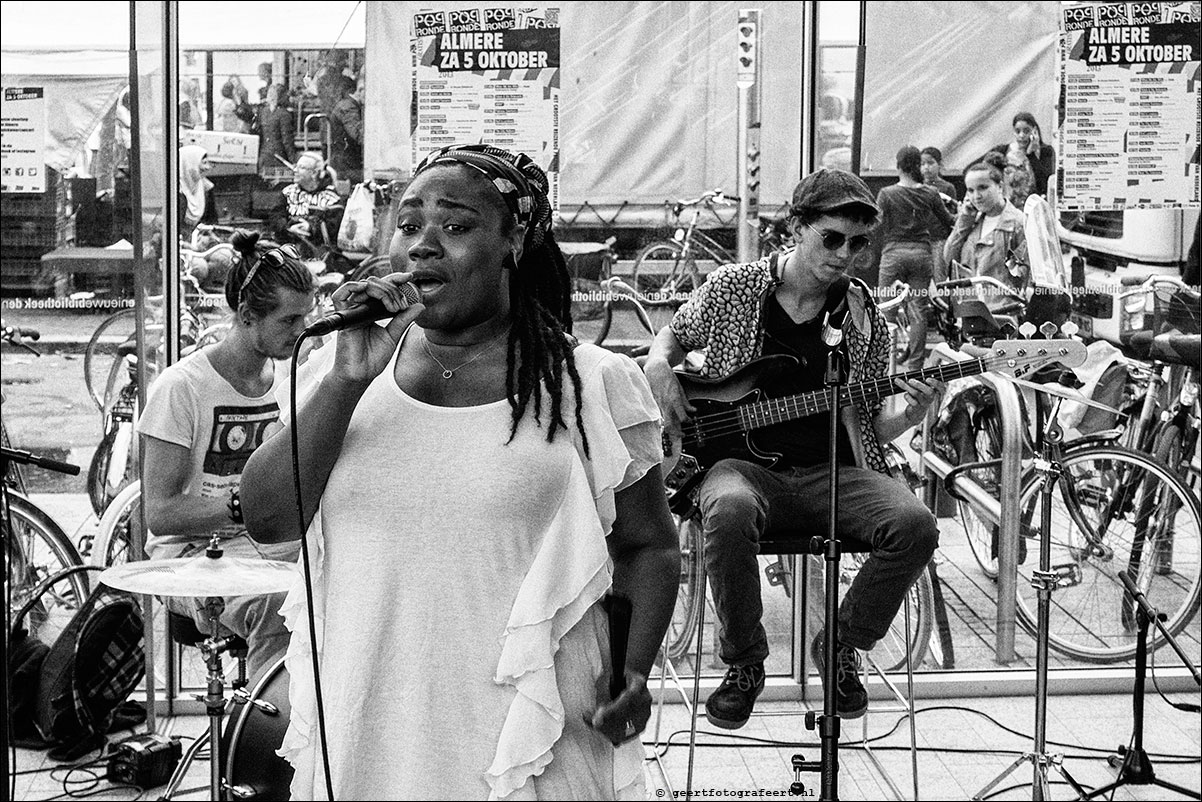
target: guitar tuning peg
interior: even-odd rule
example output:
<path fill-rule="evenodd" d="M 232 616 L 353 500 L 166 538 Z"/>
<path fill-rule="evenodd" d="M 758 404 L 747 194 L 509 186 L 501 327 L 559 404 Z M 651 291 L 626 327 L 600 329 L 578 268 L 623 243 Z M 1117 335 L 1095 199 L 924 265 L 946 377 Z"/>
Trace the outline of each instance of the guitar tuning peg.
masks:
<path fill-rule="evenodd" d="M 1074 321 L 1068 320 L 1060 328 L 1061 333 L 1067 338 L 1071 338 L 1076 335 L 1080 328 Z"/>
<path fill-rule="evenodd" d="M 1024 339 L 1031 339 L 1031 337 L 1037 330 L 1035 325 L 1029 321 L 1023 323 L 1018 330 L 1020 334 L 1022 334 Z"/>
<path fill-rule="evenodd" d="M 1052 339 L 1059 328 L 1053 323 L 1049 321 L 1046 321 L 1039 326 L 1039 330 L 1043 335 L 1045 339 Z"/>

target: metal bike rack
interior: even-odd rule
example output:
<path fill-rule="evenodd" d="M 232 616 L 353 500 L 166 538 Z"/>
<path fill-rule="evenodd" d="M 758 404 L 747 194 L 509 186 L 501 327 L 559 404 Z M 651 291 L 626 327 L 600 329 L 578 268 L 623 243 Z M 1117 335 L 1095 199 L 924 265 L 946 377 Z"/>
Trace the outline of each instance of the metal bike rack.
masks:
<path fill-rule="evenodd" d="M 1015 637 L 1017 570 L 1020 530 L 1019 497 L 1021 490 L 1021 466 L 1023 443 L 1023 418 L 1018 392 L 1012 383 L 994 378 L 987 373 L 973 377 L 994 391 L 1000 420 L 1002 445 L 999 494 L 998 499 L 964 472 L 953 480 L 953 487 L 966 498 L 984 521 L 998 525 L 998 594 L 995 651 L 996 660 L 1003 664 L 1015 661 Z M 926 486 L 924 500 L 930 510 L 935 511 L 936 480 L 942 480 L 955 467 L 929 448 L 930 428 L 939 411 L 933 409 L 929 413 L 923 429 L 922 471 Z M 967 358 L 940 342 L 933 350 L 935 364 L 962 361 Z"/>

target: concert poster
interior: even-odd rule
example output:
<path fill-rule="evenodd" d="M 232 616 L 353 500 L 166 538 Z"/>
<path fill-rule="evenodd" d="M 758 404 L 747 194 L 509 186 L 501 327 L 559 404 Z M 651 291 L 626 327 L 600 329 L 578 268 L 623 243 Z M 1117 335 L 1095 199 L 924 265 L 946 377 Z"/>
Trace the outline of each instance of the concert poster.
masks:
<path fill-rule="evenodd" d="M 410 116 L 412 162 L 415 166 L 430 152 L 447 145 L 466 142 L 488 144 L 529 155 L 549 174 L 551 209 L 558 209 L 559 191 L 560 36 L 559 9 L 471 8 L 448 11 L 422 11 L 413 16 L 410 39 L 412 63 L 412 106 Z"/>

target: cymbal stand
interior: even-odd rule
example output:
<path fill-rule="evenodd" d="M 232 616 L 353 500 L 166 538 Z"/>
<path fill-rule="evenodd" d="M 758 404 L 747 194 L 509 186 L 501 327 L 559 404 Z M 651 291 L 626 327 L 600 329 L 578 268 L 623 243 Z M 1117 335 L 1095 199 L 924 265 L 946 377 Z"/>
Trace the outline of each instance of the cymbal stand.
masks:
<path fill-rule="evenodd" d="M 210 636 L 200 646 L 207 669 L 206 693 L 203 698 L 210 724 L 210 790 L 212 802 L 219 802 L 224 798 L 221 746 L 222 720 L 225 708 L 224 680 L 220 655 L 225 649 L 225 639 L 219 635 L 219 618 L 225 607 L 223 597 L 208 597 L 205 602 L 205 608 L 210 624 Z"/>
<path fill-rule="evenodd" d="M 973 800 L 982 800 L 1007 777 L 1028 761 L 1033 765 L 1032 799 L 1038 801 L 1050 799 L 1049 768 L 1054 768 L 1081 797 L 1087 793 L 1062 766 L 1063 755 L 1046 753 L 1047 674 L 1048 668 L 1051 593 L 1060 582 L 1060 575 L 1051 568 L 1052 495 L 1060 478 L 1062 468 L 1057 458 L 1063 433 L 1057 420 L 1060 403 L 1058 399 L 1048 417 L 1044 432 L 1042 454 L 1034 462 L 1035 473 L 1039 476 L 1041 509 L 1039 570 L 1032 572 L 1031 585 L 1036 589 L 1038 598 L 1036 668 L 1036 704 L 1034 750 L 1020 756 L 1004 771 L 973 796 Z"/>

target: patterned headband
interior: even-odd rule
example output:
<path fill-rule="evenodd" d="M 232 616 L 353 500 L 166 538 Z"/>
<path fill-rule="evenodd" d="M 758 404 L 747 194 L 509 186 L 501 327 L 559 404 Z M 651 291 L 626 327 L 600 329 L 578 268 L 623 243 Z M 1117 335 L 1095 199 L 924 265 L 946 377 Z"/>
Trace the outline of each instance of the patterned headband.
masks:
<path fill-rule="evenodd" d="M 414 177 L 435 164 L 457 163 L 466 165 L 483 174 L 500 193 L 507 207 L 527 229 L 526 236 L 527 246 L 533 250 L 541 245 L 551 227 L 551 212 L 547 195 L 549 184 L 545 172 L 525 154 L 511 152 L 484 144 L 458 144 L 443 148 L 427 156 L 418 166 Z"/>

